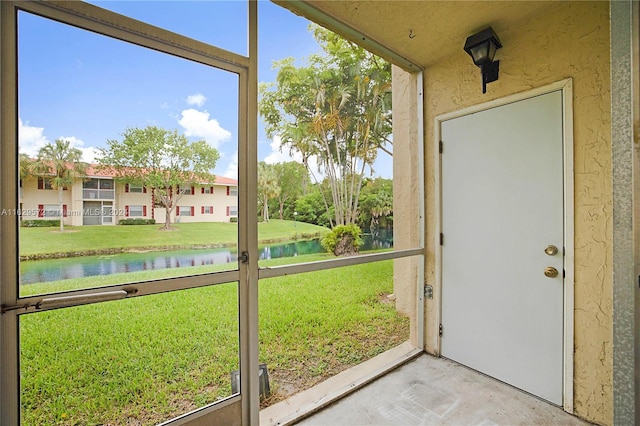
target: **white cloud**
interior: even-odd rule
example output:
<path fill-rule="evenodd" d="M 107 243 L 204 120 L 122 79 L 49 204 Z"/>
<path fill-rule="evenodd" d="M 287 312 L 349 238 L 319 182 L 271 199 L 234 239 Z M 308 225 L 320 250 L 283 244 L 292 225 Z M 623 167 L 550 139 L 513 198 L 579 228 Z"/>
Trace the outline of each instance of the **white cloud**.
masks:
<path fill-rule="evenodd" d="M 97 154 L 98 154 L 98 150 L 94 147 L 88 146 L 90 147 L 85 147 L 83 141 L 74 136 L 70 136 L 66 137 L 62 136 L 57 139 L 69 141 L 71 146 L 78 149 L 82 152 L 82 161 L 89 163 L 95 163 Z"/>
<path fill-rule="evenodd" d="M 226 170 L 223 174 L 224 177 L 226 177 L 234 179 L 238 179 L 238 152 L 236 151 L 232 157 L 231 161 L 230 161 Z"/>
<path fill-rule="evenodd" d="M 270 145 L 271 153 L 266 156 L 263 161 L 268 164 L 273 164 L 292 161 L 296 161 L 301 162 L 302 158 L 298 153 L 294 153 L 294 156 L 289 155 L 288 147 L 284 146 L 281 151 L 282 144 L 280 135 L 275 135 Z"/>
<path fill-rule="evenodd" d="M 19 152 L 27 154 L 30 157 L 35 158 L 41 148 L 51 142 L 44 134 L 44 127 L 39 127 L 31 126 L 19 119 L 18 137 L 19 141 Z M 82 161 L 94 163 L 98 150 L 94 147 L 85 147 L 83 141 L 74 136 L 61 136 L 60 139 L 69 141 L 71 146 L 82 150 Z"/>
<path fill-rule="evenodd" d="M 46 136 L 44 136 L 44 127 L 39 127 L 31 126 L 27 123 L 23 123 L 21 119 L 19 119 L 18 133 L 19 147 L 19 151 L 26 154 L 31 157 L 35 157 L 40 149 L 48 143 L 50 142 Z"/>
<path fill-rule="evenodd" d="M 187 104 L 190 105 L 196 105 L 194 106 L 202 107 L 206 101 L 206 97 L 203 95 L 199 93 L 193 95 L 189 95 L 186 100 Z"/>
<path fill-rule="evenodd" d="M 180 121 L 179 119 L 178 122 L 185 130 L 185 135 L 189 137 L 198 137 L 203 138 L 211 145 L 216 148 L 218 148 L 219 144 L 231 137 L 231 133 L 221 127 L 219 123 L 216 119 L 210 118 L 210 114 L 205 111 L 200 111 L 193 109 L 182 110 Z"/>

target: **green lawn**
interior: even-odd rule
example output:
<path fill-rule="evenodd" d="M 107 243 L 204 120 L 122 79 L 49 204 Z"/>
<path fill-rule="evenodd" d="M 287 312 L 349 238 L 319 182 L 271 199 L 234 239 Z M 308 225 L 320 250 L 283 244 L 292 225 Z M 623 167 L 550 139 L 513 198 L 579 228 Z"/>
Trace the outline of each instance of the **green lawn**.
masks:
<path fill-rule="evenodd" d="M 175 229 L 171 231 L 160 231 L 160 225 L 135 225 L 66 227 L 62 234 L 55 228 L 20 228 L 20 255 L 24 257 L 52 253 L 83 253 L 97 250 L 170 247 L 175 248 L 185 248 L 197 246 L 232 246 L 237 244 L 237 223 L 182 223 L 174 225 Z M 313 238 L 328 232 L 327 228 L 305 223 L 282 220 L 272 220 L 268 223 L 258 223 L 259 242 L 291 240 L 297 238 Z"/>
<path fill-rule="evenodd" d="M 21 381 L 21 417 L 24 425 L 154 424 L 231 395 L 230 372 L 238 368 L 238 284 L 233 283 L 20 316 Z M 267 363 L 274 395 L 266 404 L 282 399 L 291 391 L 300 391 L 409 339 L 409 324 L 383 296 L 393 291 L 393 261 L 374 263 L 262 280 L 259 285 L 260 362 Z M 51 229 L 21 227 L 21 255 L 117 248 L 187 247 L 236 244 L 237 224 L 177 224 L 175 231 L 159 231 L 157 226 L 77 227 L 61 234 Z M 21 286 L 21 296 L 221 271 L 238 265 L 208 265 L 72 279 Z M 276 220 L 259 224 L 259 240 L 280 241 L 323 234 L 327 229 L 307 224 Z M 261 261 L 261 267 L 334 258 L 327 253 Z"/>
<path fill-rule="evenodd" d="M 230 395 L 230 372 L 238 367 L 238 296 L 236 283 L 221 285 L 20 316 L 22 419 L 24 425 L 60 424 L 69 425 L 105 424 L 115 425 L 136 424 L 150 425 Z M 260 281 L 259 308 L 260 361 L 268 364 L 272 388 L 281 394 L 288 386 L 301 390 L 409 339 L 409 320 L 397 314 L 394 306 L 380 296 L 393 291 L 393 261 L 384 261 L 367 264 L 269 279 Z M 327 255 L 296 256 L 296 262 L 326 259 Z M 39 293 L 62 283 L 34 284 L 33 291 Z M 198 272 L 200 267 L 180 269 L 180 275 Z M 149 275 L 139 277 L 129 273 L 128 280 L 149 279 Z M 280 264 L 294 260 L 278 259 L 264 264 Z"/>

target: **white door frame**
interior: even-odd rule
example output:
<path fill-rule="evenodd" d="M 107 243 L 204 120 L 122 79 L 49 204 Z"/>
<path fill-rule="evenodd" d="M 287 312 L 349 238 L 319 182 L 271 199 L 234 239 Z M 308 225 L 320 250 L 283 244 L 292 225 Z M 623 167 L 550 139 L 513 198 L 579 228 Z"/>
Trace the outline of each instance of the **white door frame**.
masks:
<path fill-rule="evenodd" d="M 434 297 L 437 303 L 435 328 L 441 324 L 442 312 L 442 247 L 439 240 L 442 229 L 442 208 L 441 161 L 439 143 L 441 139 L 441 123 L 445 121 L 560 90 L 562 94 L 563 136 L 564 241 L 565 252 L 564 261 L 565 276 L 564 280 L 563 349 L 563 407 L 566 412 L 573 413 L 573 364 L 574 320 L 574 181 L 572 80 L 568 78 L 548 85 L 469 107 L 449 113 L 437 116 L 434 125 L 434 159 L 436 157 L 434 174 L 437 193 L 435 199 L 435 229 L 433 243 L 435 247 L 435 280 Z M 441 342 L 438 333 L 434 333 L 433 346 L 437 354 L 441 354 Z M 495 123 L 496 127 L 501 124 Z"/>

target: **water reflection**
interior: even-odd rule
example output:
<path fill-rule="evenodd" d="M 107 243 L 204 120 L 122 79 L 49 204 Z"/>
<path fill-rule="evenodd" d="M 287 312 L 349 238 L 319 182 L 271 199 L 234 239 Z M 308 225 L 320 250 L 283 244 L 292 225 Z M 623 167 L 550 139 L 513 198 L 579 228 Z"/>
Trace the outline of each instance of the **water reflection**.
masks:
<path fill-rule="evenodd" d="M 28 284 L 94 276 L 185 267 L 225 264 L 237 261 L 236 252 L 228 249 L 217 249 L 215 250 L 188 250 L 165 252 L 126 253 L 111 255 L 90 256 L 21 262 L 20 266 L 21 272 L 21 284 Z"/>
<path fill-rule="evenodd" d="M 77 278 L 134 272 L 186 267 L 237 263 L 237 252 L 235 248 L 185 250 L 161 252 L 125 253 L 120 254 L 53 259 L 20 262 L 21 284 L 29 284 Z M 313 240 L 274 244 L 264 246 L 259 249 L 260 260 L 282 258 L 324 252 L 318 239 Z M 365 243 L 361 250 L 389 249 L 393 247 L 393 241 L 390 235 L 382 234 L 365 234 L 363 238 Z"/>

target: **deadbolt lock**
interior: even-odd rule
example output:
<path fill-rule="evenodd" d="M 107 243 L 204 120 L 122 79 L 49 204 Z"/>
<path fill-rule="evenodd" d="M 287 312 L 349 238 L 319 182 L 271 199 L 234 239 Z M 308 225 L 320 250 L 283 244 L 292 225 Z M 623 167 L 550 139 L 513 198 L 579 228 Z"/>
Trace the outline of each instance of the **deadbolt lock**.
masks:
<path fill-rule="evenodd" d="M 553 267 L 546 267 L 544 271 L 544 274 L 546 277 L 553 278 L 557 277 L 559 273 L 557 269 Z"/>
<path fill-rule="evenodd" d="M 553 245 L 549 245 L 544 250 L 547 255 L 552 256 L 556 255 L 558 253 L 558 249 L 557 247 Z"/>

